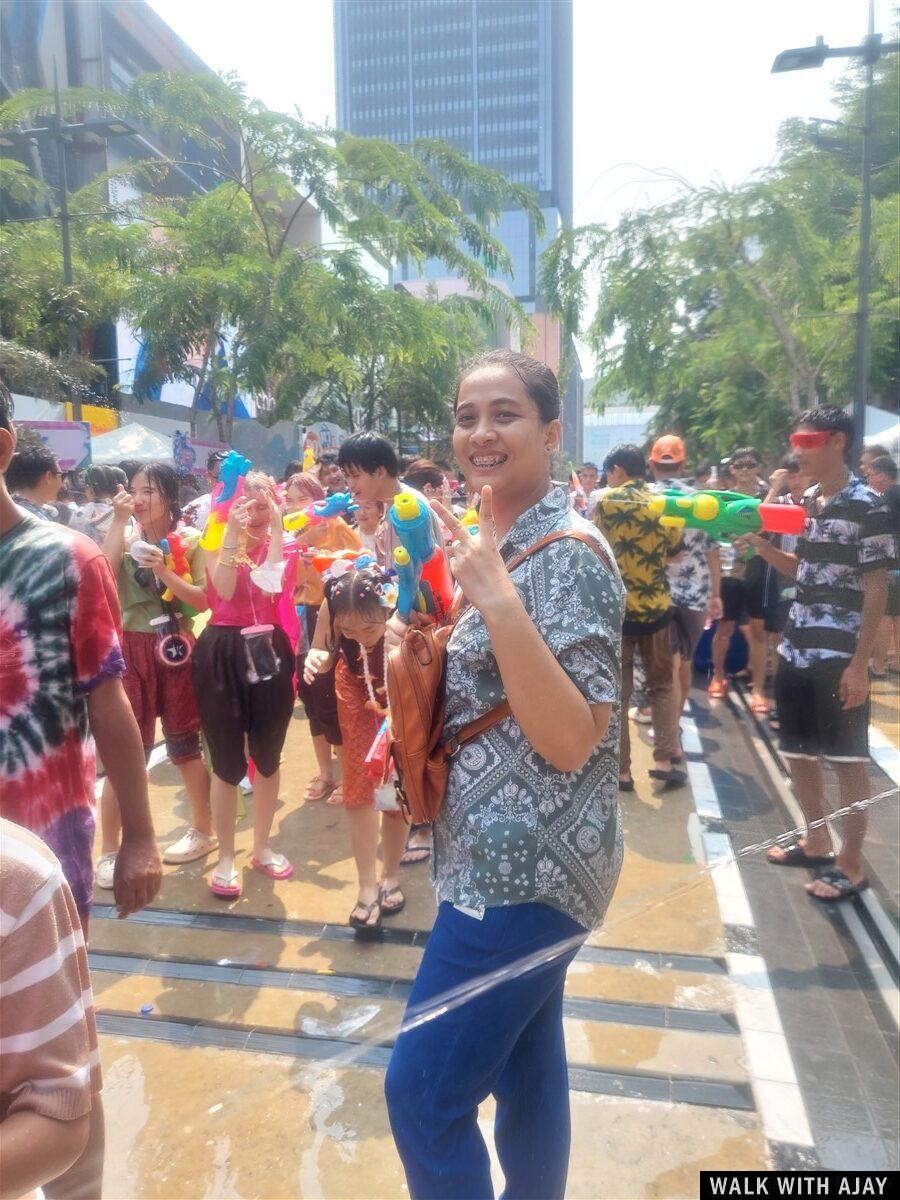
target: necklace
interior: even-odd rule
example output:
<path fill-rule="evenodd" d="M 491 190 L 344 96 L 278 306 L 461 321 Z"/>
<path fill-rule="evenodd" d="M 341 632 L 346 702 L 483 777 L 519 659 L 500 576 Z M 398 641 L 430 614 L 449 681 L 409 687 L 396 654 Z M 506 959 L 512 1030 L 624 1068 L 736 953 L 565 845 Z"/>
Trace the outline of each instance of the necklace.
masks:
<path fill-rule="evenodd" d="M 388 710 L 386 706 L 380 705 L 376 697 L 367 650 L 361 643 L 360 648 L 363 664 L 364 678 L 369 698 L 366 706 L 378 715 L 385 716 Z M 384 683 L 383 688 L 386 699 L 387 697 L 387 656 L 384 655 Z"/>

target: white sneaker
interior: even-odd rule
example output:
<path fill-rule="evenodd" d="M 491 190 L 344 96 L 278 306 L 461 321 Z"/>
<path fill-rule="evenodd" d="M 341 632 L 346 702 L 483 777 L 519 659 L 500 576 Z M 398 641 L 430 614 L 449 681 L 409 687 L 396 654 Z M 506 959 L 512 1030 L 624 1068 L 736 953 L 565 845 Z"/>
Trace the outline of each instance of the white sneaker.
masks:
<path fill-rule="evenodd" d="M 218 839 L 214 836 L 208 836 L 191 826 L 184 835 L 163 853 L 163 862 L 170 864 L 180 864 L 190 862 L 205 856 L 218 847 Z"/>
<path fill-rule="evenodd" d="M 630 707 L 628 714 L 629 718 L 636 723 L 642 725 L 649 725 L 653 719 L 649 709 L 643 709 L 636 707 Z"/>
<path fill-rule="evenodd" d="M 106 890 L 112 890 L 114 885 L 114 873 L 117 853 L 113 852 L 101 856 L 96 863 L 94 882 L 100 888 Z"/>

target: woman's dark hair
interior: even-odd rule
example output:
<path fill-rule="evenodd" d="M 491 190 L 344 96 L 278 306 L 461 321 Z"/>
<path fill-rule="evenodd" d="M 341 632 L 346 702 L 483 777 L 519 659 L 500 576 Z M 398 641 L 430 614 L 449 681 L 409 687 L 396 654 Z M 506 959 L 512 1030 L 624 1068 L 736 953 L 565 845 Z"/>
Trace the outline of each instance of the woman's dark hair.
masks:
<path fill-rule="evenodd" d="M 391 443 L 384 438 L 372 432 L 362 432 L 348 436 L 338 449 L 336 461 L 340 468 L 351 467 L 369 474 L 373 474 L 380 468 L 384 468 L 389 476 L 397 479 L 400 475 L 400 463 L 396 452 Z M 325 455 L 320 458 L 319 463 L 325 462 Z"/>
<path fill-rule="evenodd" d="M 643 453 L 637 445 L 631 444 L 623 444 L 614 448 L 606 457 L 603 464 L 604 474 L 608 473 L 612 467 L 620 467 L 630 479 L 643 479 L 646 475 L 646 461 Z"/>
<path fill-rule="evenodd" d="M 388 615 L 383 591 L 390 583 L 388 576 L 378 567 L 374 565 L 351 570 L 326 582 L 324 588 L 330 627 L 334 630 L 335 622 L 346 616 L 357 614 L 374 620 Z M 331 653 L 334 649 L 333 643 L 327 647 Z"/>
<path fill-rule="evenodd" d="M 403 472 L 403 481 L 409 483 L 412 487 L 421 488 L 427 485 L 439 488 L 443 486 L 444 474 L 438 465 L 431 460 L 420 458 L 412 461 Z"/>
<path fill-rule="evenodd" d="M 144 464 L 139 460 L 123 460 L 118 463 L 118 468 L 125 474 L 127 482 L 129 485 L 135 473 L 143 468 Z"/>
<path fill-rule="evenodd" d="M 560 418 L 561 406 L 558 381 L 552 370 L 545 364 L 529 356 L 506 349 L 497 349 L 482 353 L 464 364 L 457 377 L 453 399 L 453 411 L 457 407 L 461 385 L 469 375 L 483 368 L 494 367 L 510 368 L 518 375 L 527 394 L 537 407 L 540 420 L 545 425 Z"/>
<path fill-rule="evenodd" d="M 150 482 L 157 489 L 170 510 L 170 519 L 173 527 L 181 517 L 181 509 L 179 501 L 181 480 L 174 468 L 162 462 L 151 462 L 144 464 L 140 464 L 129 480 L 129 486 L 133 485 L 134 480 L 138 474 L 145 474 Z"/>
<path fill-rule="evenodd" d="M 114 467 L 99 465 L 93 465 L 86 470 L 84 481 L 85 487 L 90 487 L 97 499 L 110 499 L 116 492 L 118 484 L 126 482 L 126 478 L 123 472 Z"/>
<path fill-rule="evenodd" d="M 836 405 L 821 405 L 802 412 L 793 422 L 793 428 L 797 430 L 805 428 L 817 431 L 843 434 L 845 438 L 844 453 L 845 460 L 849 460 L 855 437 L 854 421 L 851 415 Z"/>
<path fill-rule="evenodd" d="M 294 475 L 302 473 L 303 469 L 302 462 L 298 460 L 290 460 L 286 466 L 282 478 L 282 482 L 288 483 Z"/>

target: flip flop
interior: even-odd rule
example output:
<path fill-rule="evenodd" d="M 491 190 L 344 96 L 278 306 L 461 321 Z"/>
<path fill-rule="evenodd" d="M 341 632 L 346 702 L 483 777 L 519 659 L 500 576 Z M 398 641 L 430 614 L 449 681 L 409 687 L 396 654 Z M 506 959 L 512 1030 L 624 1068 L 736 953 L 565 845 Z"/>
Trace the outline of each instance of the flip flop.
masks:
<path fill-rule="evenodd" d="M 751 700 L 749 704 L 749 709 L 752 714 L 766 716 L 772 711 L 772 704 L 767 700 Z"/>
<path fill-rule="evenodd" d="M 227 877 L 214 872 L 210 882 L 210 890 L 215 896 L 226 899 L 237 899 L 241 894 L 240 876 L 238 871 L 233 869 Z"/>
<path fill-rule="evenodd" d="M 635 788 L 633 779 L 624 780 L 620 779 L 618 781 L 618 791 L 627 793 L 634 792 Z"/>
<path fill-rule="evenodd" d="M 417 865 L 429 861 L 432 853 L 431 847 L 425 846 L 418 846 L 416 847 L 408 847 L 404 852 L 400 861 L 400 866 L 406 866 Z"/>
<path fill-rule="evenodd" d="M 807 885 L 807 891 L 813 899 L 823 903 L 832 903 L 841 902 L 853 898 L 869 887 L 869 881 L 865 878 L 855 885 L 840 868 L 834 866 L 820 872 L 815 878 L 837 890 L 838 894 L 834 896 L 822 896 L 810 891 L 811 885 Z"/>
<path fill-rule="evenodd" d="M 663 782 L 666 788 L 672 790 L 686 786 L 688 778 L 685 772 L 679 770 L 673 769 L 666 771 L 658 769 L 649 769 L 648 774 L 652 780 Z"/>
<path fill-rule="evenodd" d="M 272 879 L 281 880 L 290 877 L 293 873 L 294 867 L 283 855 L 277 854 L 273 862 L 264 863 L 251 854 L 250 859 L 250 865 Z"/>
<path fill-rule="evenodd" d="M 380 891 L 379 899 L 382 915 L 385 917 L 391 917 L 396 915 L 402 911 L 406 904 L 406 900 L 400 888 L 396 887 L 388 890 L 382 887 Z M 399 897 L 399 903 L 389 904 L 388 902 L 394 897 Z"/>
<path fill-rule="evenodd" d="M 708 686 L 707 691 L 708 695 L 712 698 L 724 698 L 728 690 L 728 683 L 724 680 L 718 681 L 713 679 Z"/>
<path fill-rule="evenodd" d="M 770 864 L 779 866 L 808 868 L 817 867 L 827 867 L 833 865 L 835 860 L 835 855 L 833 851 L 823 855 L 809 855 L 797 841 L 782 847 L 784 858 L 773 858 L 767 852 L 767 860 Z"/>
<path fill-rule="evenodd" d="M 348 918 L 350 926 L 356 931 L 357 936 L 371 936 L 380 932 L 382 921 L 382 912 L 379 897 L 368 904 L 358 901 Z M 379 916 L 375 924 L 371 923 L 369 919 L 377 907 Z M 354 915 L 357 909 L 362 910 L 365 915 L 362 919 Z"/>
<path fill-rule="evenodd" d="M 337 786 L 337 782 L 328 780 L 321 776 L 315 776 L 310 782 L 306 790 L 304 797 L 305 801 L 313 802 L 325 800 L 330 796 Z"/>

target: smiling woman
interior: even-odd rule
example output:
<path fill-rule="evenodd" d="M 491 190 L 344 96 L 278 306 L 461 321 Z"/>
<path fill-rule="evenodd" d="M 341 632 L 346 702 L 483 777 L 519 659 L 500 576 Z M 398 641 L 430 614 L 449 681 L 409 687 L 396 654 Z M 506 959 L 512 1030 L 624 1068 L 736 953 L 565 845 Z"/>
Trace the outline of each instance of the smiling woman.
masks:
<path fill-rule="evenodd" d="M 470 489 L 482 492 L 478 534 L 474 535 L 440 504 L 432 505 L 453 535 L 449 558 L 466 603 L 447 646 L 445 739 L 506 702 L 510 714 L 451 757 L 446 798 L 435 826 L 435 873 L 440 907 L 409 1001 L 409 1016 L 439 995 L 540 951 L 543 964 L 398 1037 L 385 1083 L 391 1120 L 412 1197 L 492 1195 L 487 1152 L 477 1126 L 478 1103 L 490 1092 L 497 1098 L 496 1143 L 509 1194 L 556 1198 L 564 1193 L 569 1149 L 567 1074 L 562 1032 L 562 998 L 566 969 L 589 931 L 602 921 L 618 876 L 622 852 L 616 785 L 621 622 L 625 593 L 601 534 L 571 510 L 567 490 L 551 483 L 550 463 L 560 437 L 558 384 L 551 370 L 532 358 L 496 350 L 467 365 L 459 378 L 455 400 L 454 452 Z M 506 564 L 530 551 L 510 572 Z"/>

